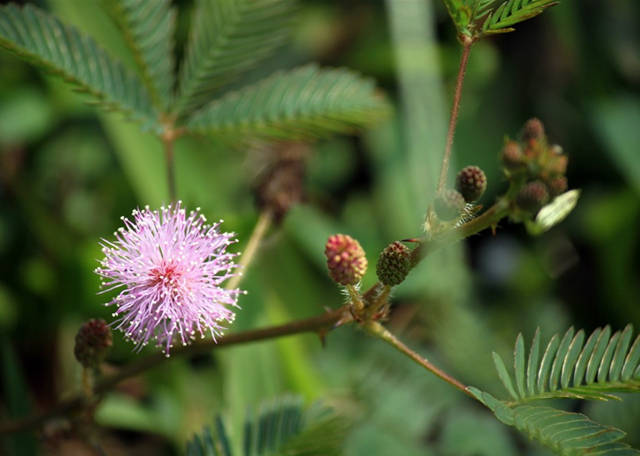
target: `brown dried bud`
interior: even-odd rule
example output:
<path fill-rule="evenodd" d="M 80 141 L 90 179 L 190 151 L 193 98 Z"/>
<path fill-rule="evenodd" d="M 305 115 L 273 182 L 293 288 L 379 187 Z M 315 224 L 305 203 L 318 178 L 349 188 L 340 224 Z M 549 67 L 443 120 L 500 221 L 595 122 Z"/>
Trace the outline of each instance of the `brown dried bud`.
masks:
<path fill-rule="evenodd" d="M 305 174 L 304 156 L 306 152 L 301 145 L 294 143 L 281 145 L 276 152 L 279 156 L 269 163 L 257 178 L 254 190 L 257 205 L 262 209 L 266 209 L 271 211 L 276 221 L 280 221 L 293 206 L 302 200 Z"/>
<path fill-rule="evenodd" d="M 403 244 L 397 241 L 388 245 L 380 254 L 376 267 L 376 273 L 379 280 L 385 285 L 394 286 L 399 284 L 405 279 L 411 268 L 410 249 Z"/>
<path fill-rule="evenodd" d="M 329 237 L 325 246 L 325 255 L 327 259 L 327 265 L 329 270 L 329 274 L 334 281 L 342 285 L 354 285 L 358 283 L 365 273 L 367 269 L 367 260 L 364 251 L 358 241 L 347 235 L 341 234 L 337 234 Z"/>
<path fill-rule="evenodd" d="M 112 335 L 109 327 L 103 319 L 91 319 L 82 325 L 76 334 L 74 352 L 76 358 L 85 368 L 96 367 L 103 361 L 109 350 L 112 345 Z"/>
<path fill-rule="evenodd" d="M 518 142 L 514 141 L 508 141 L 504 146 L 502 152 L 501 157 L 503 164 L 506 168 L 511 170 L 519 168 L 524 165 L 524 155 L 521 147 Z"/>
<path fill-rule="evenodd" d="M 544 126 L 542 122 L 537 118 L 532 118 L 527 121 L 524 126 L 522 136 L 523 141 L 528 142 L 532 140 L 539 141 L 544 138 L 545 134 Z"/>
<path fill-rule="evenodd" d="M 465 200 L 461 193 L 453 189 L 446 189 L 434 200 L 434 208 L 437 215 L 440 219 L 447 221 L 452 220 L 459 217 L 465 205 Z"/>
<path fill-rule="evenodd" d="M 565 192 L 568 188 L 568 183 L 567 178 L 563 176 L 558 177 L 554 178 L 547 182 L 550 194 L 553 197 L 557 196 Z"/>
<path fill-rule="evenodd" d="M 535 214 L 549 201 L 549 192 L 546 185 L 540 181 L 534 181 L 528 183 L 521 188 L 516 198 L 516 203 L 521 209 Z"/>
<path fill-rule="evenodd" d="M 456 189 L 461 193 L 465 200 L 468 203 L 478 200 L 486 190 L 487 180 L 484 172 L 478 166 L 467 166 L 459 172 L 456 178 Z"/>

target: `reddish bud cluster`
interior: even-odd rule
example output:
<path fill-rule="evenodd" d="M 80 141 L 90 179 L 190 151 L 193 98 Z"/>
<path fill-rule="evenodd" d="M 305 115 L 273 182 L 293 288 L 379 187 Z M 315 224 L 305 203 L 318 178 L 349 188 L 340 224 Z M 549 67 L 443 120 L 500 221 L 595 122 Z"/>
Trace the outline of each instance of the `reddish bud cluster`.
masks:
<path fill-rule="evenodd" d="M 522 130 L 521 143 L 510 140 L 506 141 L 501 154 L 501 159 L 504 167 L 505 173 L 509 179 L 526 182 L 516 198 L 516 203 L 521 210 L 534 214 L 550 199 L 566 191 L 569 185 L 565 176 L 569 159 L 563 152 L 561 147 L 557 145 L 549 145 L 546 137 L 544 125 L 539 119 L 534 118 L 527 121 Z"/>
<path fill-rule="evenodd" d="M 357 284 L 365 273 L 367 268 L 367 260 L 364 251 L 358 241 L 347 235 L 341 234 L 337 234 L 329 237 L 325 246 L 325 255 L 327 259 L 327 265 L 329 270 L 329 274 L 334 281 L 342 285 L 353 285 Z"/>
<path fill-rule="evenodd" d="M 103 319 L 91 319 L 82 325 L 76 334 L 74 352 L 76 358 L 85 368 L 96 367 L 102 362 L 112 345 L 112 335 L 109 327 Z"/>
<path fill-rule="evenodd" d="M 459 172 L 456 178 L 456 188 L 464 198 L 467 203 L 470 203 L 479 199 L 485 192 L 487 184 L 487 180 L 484 172 L 478 166 L 467 166 Z"/>

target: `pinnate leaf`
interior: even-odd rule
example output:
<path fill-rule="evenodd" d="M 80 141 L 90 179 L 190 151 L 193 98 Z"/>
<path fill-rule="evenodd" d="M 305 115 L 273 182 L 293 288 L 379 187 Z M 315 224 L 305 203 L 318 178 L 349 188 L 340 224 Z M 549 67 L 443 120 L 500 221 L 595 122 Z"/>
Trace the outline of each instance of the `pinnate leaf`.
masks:
<path fill-rule="evenodd" d="M 139 121 L 144 122 L 149 126 L 155 121 L 156 116 L 147 91 L 137 76 L 111 57 L 91 38 L 81 33 L 74 27 L 63 24 L 60 20 L 38 8 L 28 5 L 22 8 L 10 4 L 0 7 L 0 45 L 36 65 L 61 76 L 78 90 L 89 94 L 95 103 L 107 109 L 118 110 Z"/>

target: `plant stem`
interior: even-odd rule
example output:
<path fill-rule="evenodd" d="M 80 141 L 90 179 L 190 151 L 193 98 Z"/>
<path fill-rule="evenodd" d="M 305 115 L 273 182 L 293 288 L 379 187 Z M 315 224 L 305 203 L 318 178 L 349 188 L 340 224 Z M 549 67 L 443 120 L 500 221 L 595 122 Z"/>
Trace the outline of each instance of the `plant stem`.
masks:
<path fill-rule="evenodd" d="M 429 361 L 408 347 L 387 329 L 375 320 L 367 323 L 364 327 L 370 334 L 383 340 L 432 373 L 469 396 L 475 399 L 473 395 L 464 384 L 434 365 Z"/>
<path fill-rule="evenodd" d="M 451 155 L 454 136 L 456 128 L 460 105 L 464 80 L 470 52 L 474 41 L 471 37 L 463 36 L 462 39 L 463 45 L 463 49 L 458 72 L 455 89 L 446 142 L 437 189 L 437 193 L 441 193 L 444 188 Z"/>
<path fill-rule="evenodd" d="M 249 265 L 255 257 L 261 242 L 269 228 L 273 219 L 272 213 L 265 209 L 260 215 L 248 242 L 245 250 L 240 257 L 239 266 L 241 272 L 230 279 L 224 287 L 229 290 L 237 288 Z"/>
<path fill-rule="evenodd" d="M 165 150 L 166 163 L 167 169 L 167 178 L 168 186 L 169 198 L 171 202 L 176 202 L 175 175 L 175 165 L 173 144 L 174 140 L 172 136 L 168 135 L 163 138 L 163 142 Z"/>
<path fill-rule="evenodd" d="M 352 321 L 352 317 L 347 305 L 342 307 L 308 319 L 299 320 L 276 326 L 230 334 L 221 338 L 217 342 L 210 340 L 196 343 L 188 346 L 176 348 L 172 353 L 172 357 L 168 359 L 161 353 L 156 353 L 140 359 L 126 366 L 116 373 L 102 378 L 97 382 L 93 391 L 94 396 L 108 391 L 124 380 L 177 357 L 206 353 L 222 347 L 265 340 L 308 332 L 322 333 Z M 53 417 L 64 415 L 81 409 L 88 404 L 86 393 L 82 393 L 61 401 L 50 409 L 35 415 L 13 421 L 0 423 L 0 435 L 19 431 L 36 427 Z"/>

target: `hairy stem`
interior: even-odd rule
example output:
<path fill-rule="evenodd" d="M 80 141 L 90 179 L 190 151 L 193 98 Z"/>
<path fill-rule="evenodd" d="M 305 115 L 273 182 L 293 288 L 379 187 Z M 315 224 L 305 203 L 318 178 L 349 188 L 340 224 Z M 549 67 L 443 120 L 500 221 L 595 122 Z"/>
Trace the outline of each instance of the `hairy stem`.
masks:
<path fill-rule="evenodd" d="M 424 368 L 438 377 L 469 396 L 475 399 L 473 395 L 464 384 L 434 365 L 429 361 L 408 347 L 387 329 L 379 323 L 375 321 L 370 321 L 364 327 L 368 333 L 383 340 Z"/>
<path fill-rule="evenodd" d="M 230 279 L 224 287 L 229 290 L 237 288 L 249 265 L 255 257 L 261 242 L 269 228 L 273 219 L 272 213 L 265 209 L 260 215 L 247 244 L 246 248 L 240 257 L 239 266 L 241 272 Z"/>
<path fill-rule="evenodd" d="M 447 136 L 444 155 L 442 161 L 437 190 L 437 193 L 441 193 L 445 185 L 452 149 L 459 111 L 462 94 L 463 85 L 470 53 L 473 43 L 473 39 L 465 36 L 462 37 L 463 45 L 463 49 L 458 72 L 456 83 Z"/>
<path fill-rule="evenodd" d="M 161 353 L 156 353 L 137 360 L 126 366 L 114 374 L 102 378 L 98 381 L 93 389 L 93 395 L 104 393 L 112 389 L 120 382 L 177 357 L 206 353 L 218 348 L 276 338 L 308 332 L 322 334 L 327 331 L 352 321 L 352 317 L 347 305 L 311 318 L 299 320 L 276 326 L 230 334 L 221 338 L 216 342 L 212 340 L 203 341 L 192 345 L 176 348 L 172 353 L 172 357 L 168 359 Z M 0 435 L 37 427 L 53 417 L 66 415 L 84 408 L 89 402 L 86 394 L 82 393 L 63 400 L 48 410 L 32 416 L 13 421 L 0 423 Z"/>

